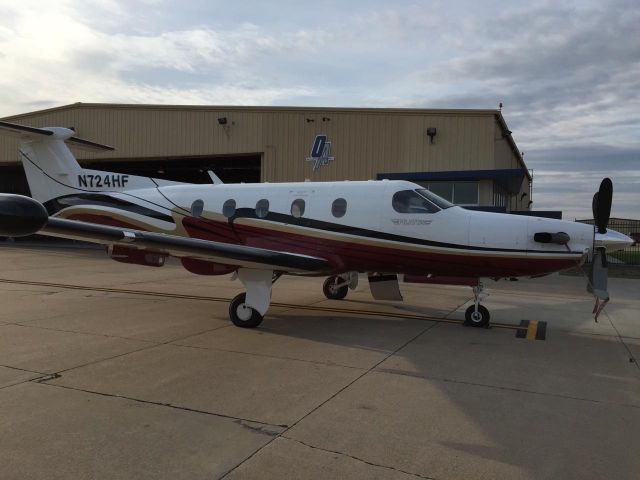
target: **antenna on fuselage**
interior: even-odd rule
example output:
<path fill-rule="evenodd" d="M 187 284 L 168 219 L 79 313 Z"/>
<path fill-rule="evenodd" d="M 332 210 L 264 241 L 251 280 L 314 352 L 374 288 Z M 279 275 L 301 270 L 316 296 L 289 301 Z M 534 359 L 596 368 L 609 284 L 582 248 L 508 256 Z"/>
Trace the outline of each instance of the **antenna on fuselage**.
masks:
<path fill-rule="evenodd" d="M 224 183 L 213 171 L 209 170 L 207 170 L 207 173 L 211 179 L 213 184 L 222 184 Z"/>

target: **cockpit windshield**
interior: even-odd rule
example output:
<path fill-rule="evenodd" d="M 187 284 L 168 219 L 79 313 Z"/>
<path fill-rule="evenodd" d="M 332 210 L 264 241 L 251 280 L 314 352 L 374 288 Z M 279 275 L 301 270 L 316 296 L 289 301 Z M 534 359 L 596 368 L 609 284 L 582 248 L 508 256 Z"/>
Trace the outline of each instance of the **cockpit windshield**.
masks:
<path fill-rule="evenodd" d="M 446 209 L 455 206 L 453 204 L 441 197 L 440 197 L 427 189 L 417 189 L 416 192 L 442 209 Z"/>

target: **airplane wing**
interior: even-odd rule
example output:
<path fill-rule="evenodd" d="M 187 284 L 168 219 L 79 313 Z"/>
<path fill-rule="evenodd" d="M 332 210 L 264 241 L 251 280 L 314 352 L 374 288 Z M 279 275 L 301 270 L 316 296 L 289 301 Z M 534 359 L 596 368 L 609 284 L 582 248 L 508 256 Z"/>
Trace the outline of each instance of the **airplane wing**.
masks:
<path fill-rule="evenodd" d="M 117 245 L 146 250 L 157 253 L 182 258 L 189 258 L 253 269 L 265 269 L 298 273 L 311 273 L 326 270 L 330 267 L 327 259 L 283 251 L 279 251 L 226 243 L 149 232 L 126 228 L 107 226 L 49 216 L 43 206 L 38 202 L 30 198 L 17 195 L 0 195 L 0 236 L 22 236 L 34 233 L 107 245 Z"/>
<path fill-rule="evenodd" d="M 330 264 L 326 259 L 287 252 L 205 240 L 94 224 L 72 220 L 49 217 L 47 223 L 39 234 L 61 237 L 108 245 L 116 244 L 151 251 L 176 257 L 188 257 L 218 263 L 249 268 L 281 270 L 294 273 L 306 273 L 325 270 Z"/>

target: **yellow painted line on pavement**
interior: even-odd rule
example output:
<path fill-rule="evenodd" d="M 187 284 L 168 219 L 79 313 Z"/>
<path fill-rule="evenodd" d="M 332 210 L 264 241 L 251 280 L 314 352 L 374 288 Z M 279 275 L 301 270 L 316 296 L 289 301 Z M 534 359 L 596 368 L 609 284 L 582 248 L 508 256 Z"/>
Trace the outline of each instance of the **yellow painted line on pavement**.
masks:
<path fill-rule="evenodd" d="M 526 339 L 529 340 L 535 340 L 536 338 L 537 331 L 538 327 L 538 321 L 536 320 L 531 320 L 527 328 Z"/>
<path fill-rule="evenodd" d="M 88 291 L 137 295 L 194 300 L 220 302 L 230 302 L 232 299 L 216 297 L 173 293 L 123 289 L 105 287 L 101 287 L 43 282 L 7 279 L 0 279 L 0 283 L 36 286 Z M 349 314 L 407 319 L 426 321 L 431 321 L 441 323 L 463 324 L 463 321 L 453 319 L 406 313 L 398 313 L 394 312 L 317 306 L 272 302 L 270 306 L 302 310 Z M 491 326 L 497 328 L 517 330 L 521 332 L 524 328 L 516 325 L 491 322 Z"/>

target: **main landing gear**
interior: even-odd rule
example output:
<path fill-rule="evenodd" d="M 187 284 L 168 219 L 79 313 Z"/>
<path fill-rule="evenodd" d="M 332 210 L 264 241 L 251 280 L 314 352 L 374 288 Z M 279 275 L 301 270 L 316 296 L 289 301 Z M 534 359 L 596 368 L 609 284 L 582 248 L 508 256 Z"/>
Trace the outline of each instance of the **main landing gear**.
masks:
<path fill-rule="evenodd" d="M 254 328 L 260 325 L 264 317 L 256 310 L 246 304 L 246 293 L 242 293 L 234 297 L 229 306 L 229 315 L 231 320 L 236 326 L 244 328 Z"/>
<path fill-rule="evenodd" d="M 350 272 L 344 274 L 328 277 L 323 284 L 323 292 L 327 299 L 340 300 L 344 299 L 347 295 L 349 289 L 356 289 L 358 282 L 358 276 L 357 272 Z"/>
<path fill-rule="evenodd" d="M 240 268 L 237 272 L 237 276 L 246 288 L 246 293 L 242 293 L 236 296 L 231 302 L 229 308 L 229 316 L 234 325 L 244 328 L 254 328 L 261 324 L 263 318 L 269 307 L 271 299 L 272 284 L 281 276 L 281 273 L 270 270 L 259 270 Z"/>
<path fill-rule="evenodd" d="M 483 292 L 484 290 L 482 283 L 479 282 L 477 286 L 473 287 L 474 299 L 474 304 L 467 309 L 465 313 L 465 320 L 464 324 L 467 326 L 471 326 L 481 328 L 489 328 L 490 322 L 490 315 L 488 309 L 480 304 L 480 300 L 486 296 Z"/>

